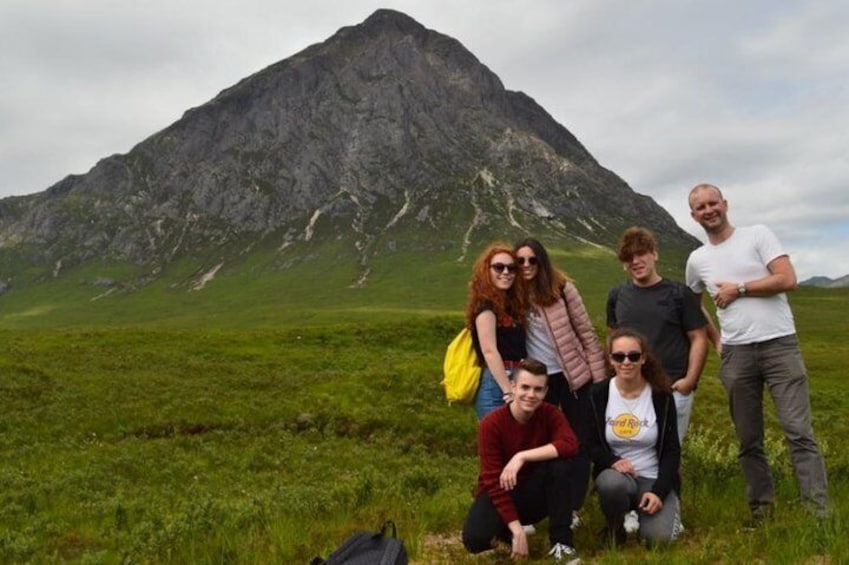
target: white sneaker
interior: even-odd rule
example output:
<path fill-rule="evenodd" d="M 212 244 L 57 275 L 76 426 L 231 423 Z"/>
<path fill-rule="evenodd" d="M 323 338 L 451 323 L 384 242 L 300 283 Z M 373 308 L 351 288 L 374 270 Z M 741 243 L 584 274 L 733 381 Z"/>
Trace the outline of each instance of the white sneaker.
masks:
<path fill-rule="evenodd" d="M 680 518 L 680 514 L 676 514 L 674 521 L 673 520 L 672 540 L 676 540 L 685 532 L 685 528 Z"/>
<path fill-rule="evenodd" d="M 555 543 L 552 547 L 548 555 L 553 557 L 555 562 L 564 564 L 565 565 L 577 565 L 582 563 L 577 551 L 571 546 L 559 543 Z"/>
<path fill-rule="evenodd" d="M 636 533 L 639 529 L 639 519 L 638 515 L 636 511 L 633 510 L 625 515 L 623 525 L 626 533 Z"/>
<path fill-rule="evenodd" d="M 581 516 L 578 512 L 574 512 L 572 518 L 571 524 L 570 525 L 570 529 L 575 530 L 576 528 L 581 527 L 584 523 Z"/>
<path fill-rule="evenodd" d="M 530 524 L 527 525 L 522 525 L 522 527 L 526 536 L 531 536 L 537 533 L 534 525 Z"/>

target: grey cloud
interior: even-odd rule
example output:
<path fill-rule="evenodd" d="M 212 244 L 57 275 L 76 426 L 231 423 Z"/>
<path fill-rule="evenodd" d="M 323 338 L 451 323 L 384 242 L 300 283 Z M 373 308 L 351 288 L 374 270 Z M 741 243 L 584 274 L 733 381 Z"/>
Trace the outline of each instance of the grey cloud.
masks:
<path fill-rule="evenodd" d="M 642 2 L 626 4 L 602 0 L 541 0 L 519 6 L 511 0 L 460 2 L 399 0 L 387 2 L 314 0 L 308 3 L 285 0 L 115 2 L 111 0 L 4 0 L 0 5 L 0 72 L 16 86 L 0 91 L 0 195 L 42 190 L 68 173 L 84 172 L 103 156 L 124 151 L 238 80 L 333 34 L 340 27 L 357 23 L 381 6 L 405 11 L 426 26 L 457 38 L 500 77 L 508 89 L 525 91 L 577 136 L 602 164 L 665 206 L 685 229 L 700 235 L 686 208 L 686 190 L 698 181 L 714 181 L 733 194 L 734 222 L 767 221 L 793 250 L 799 273 L 837 276 L 849 272 L 849 265 L 824 257 L 845 255 L 845 183 L 849 170 L 849 40 L 845 30 L 849 4 L 836 0 L 813 3 L 739 2 Z"/>

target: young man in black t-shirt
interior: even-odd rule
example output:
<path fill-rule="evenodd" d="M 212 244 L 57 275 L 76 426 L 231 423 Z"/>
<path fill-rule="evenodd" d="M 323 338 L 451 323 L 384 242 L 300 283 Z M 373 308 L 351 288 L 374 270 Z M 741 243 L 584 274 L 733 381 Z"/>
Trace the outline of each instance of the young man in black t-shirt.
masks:
<path fill-rule="evenodd" d="M 617 245 L 617 254 L 631 280 L 610 290 L 607 303 L 607 325 L 610 330 L 626 326 L 643 334 L 671 380 L 678 418 L 678 433 L 681 443 L 686 435 L 692 410 L 693 395 L 705 363 L 709 344 L 706 329 L 708 323 L 696 295 L 682 283 L 663 278 L 657 271 L 658 252 L 656 239 L 648 229 L 633 226 L 624 232 Z"/>

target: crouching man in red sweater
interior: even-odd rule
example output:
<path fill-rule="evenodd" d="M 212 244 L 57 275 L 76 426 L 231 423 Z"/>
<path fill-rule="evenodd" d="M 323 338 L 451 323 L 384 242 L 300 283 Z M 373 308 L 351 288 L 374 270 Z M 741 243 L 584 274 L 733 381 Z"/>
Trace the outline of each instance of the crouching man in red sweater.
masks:
<path fill-rule="evenodd" d="M 527 358 L 521 364 L 511 380 L 512 401 L 490 413 L 480 422 L 478 440 L 480 471 L 474 501 L 463 526 L 463 544 L 473 554 L 491 549 L 495 537 L 511 544 L 513 558 L 528 557 L 528 541 L 523 525 L 534 524 L 549 516 L 550 554 L 556 562 L 570 564 L 581 563 L 573 546 L 571 526 L 572 514 L 569 484 L 572 458 L 578 451 L 578 441 L 563 413 L 553 405 L 544 402 L 547 389 L 547 372 L 544 364 Z"/>

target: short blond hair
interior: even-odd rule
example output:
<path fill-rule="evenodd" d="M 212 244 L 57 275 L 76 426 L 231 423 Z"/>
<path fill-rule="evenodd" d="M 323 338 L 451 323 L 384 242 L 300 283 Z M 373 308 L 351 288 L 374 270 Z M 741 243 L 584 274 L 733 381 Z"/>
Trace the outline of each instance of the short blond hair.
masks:
<path fill-rule="evenodd" d="M 688 204 L 692 208 L 691 201 L 694 194 L 702 190 L 711 190 L 715 191 L 721 200 L 725 200 L 721 190 L 717 186 L 707 183 L 700 183 L 693 187 L 689 193 L 688 198 Z"/>

